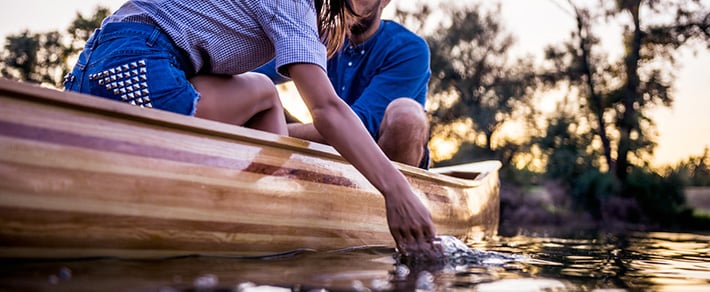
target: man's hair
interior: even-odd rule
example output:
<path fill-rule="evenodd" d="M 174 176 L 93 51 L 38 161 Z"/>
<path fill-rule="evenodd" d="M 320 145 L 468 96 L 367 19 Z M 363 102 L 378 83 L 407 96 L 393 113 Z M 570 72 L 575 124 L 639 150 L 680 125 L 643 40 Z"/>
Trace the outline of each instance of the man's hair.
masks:
<path fill-rule="evenodd" d="M 342 46 L 346 35 L 349 30 L 345 21 L 346 17 L 357 16 L 352 7 L 351 0 L 315 0 L 315 8 L 318 15 L 318 29 L 321 40 L 326 47 L 328 58 L 332 57 Z"/>

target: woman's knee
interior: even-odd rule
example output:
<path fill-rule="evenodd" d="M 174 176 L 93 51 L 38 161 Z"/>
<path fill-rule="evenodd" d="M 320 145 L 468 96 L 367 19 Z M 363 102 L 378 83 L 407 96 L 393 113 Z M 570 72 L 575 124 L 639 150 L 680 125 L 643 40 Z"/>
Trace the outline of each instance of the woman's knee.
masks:
<path fill-rule="evenodd" d="M 259 106 L 261 110 L 277 109 L 282 110 L 281 102 L 278 91 L 270 78 L 263 74 L 253 72 L 249 72 L 233 77 L 236 78 L 241 78 L 240 83 L 249 88 L 244 93 L 252 95 L 253 97 L 242 96 L 241 98 L 257 98 Z"/>
<path fill-rule="evenodd" d="M 279 112 L 283 111 L 277 90 L 269 78 L 262 74 L 256 73 L 246 73 L 232 76 L 224 75 L 218 76 L 210 75 L 196 76 L 190 80 L 202 96 L 197 109 L 197 116 L 220 121 L 235 123 L 240 125 L 253 116 L 262 112 L 274 110 Z"/>

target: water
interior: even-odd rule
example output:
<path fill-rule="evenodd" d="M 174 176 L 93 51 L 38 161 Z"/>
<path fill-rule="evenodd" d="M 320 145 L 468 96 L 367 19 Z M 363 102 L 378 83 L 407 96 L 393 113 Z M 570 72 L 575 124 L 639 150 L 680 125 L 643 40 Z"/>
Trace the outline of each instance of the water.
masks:
<path fill-rule="evenodd" d="M 282 257 L 258 259 L 203 257 L 191 257 L 156 260 L 89 259 L 68 261 L 34 260 L 0 260 L 0 290 L 5 291 L 298 291 L 562 291 L 710 291 L 710 236 L 701 234 L 660 233 L 631 233 L 626 235 L 598 234 L 591 236 L 576 236 L 558 237 L 539 235 L 501 237 L 494 241 L 473 245 L 473 249 L 452 255 L 453 260 L 433 265 L 405 265 L 396 261 L 392 249 L 379 247 L 360 248 L 327 252 L 302 252 Z"/>

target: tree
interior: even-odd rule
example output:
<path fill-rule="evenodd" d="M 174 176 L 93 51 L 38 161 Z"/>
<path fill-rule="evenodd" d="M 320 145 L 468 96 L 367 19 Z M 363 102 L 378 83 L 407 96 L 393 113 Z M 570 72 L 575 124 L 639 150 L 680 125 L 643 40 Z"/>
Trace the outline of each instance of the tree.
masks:
<path fill-rule="evenodd" d="M 685 1 L 634 0 L 602 1 L 604 14 L 594 16 L 590 9 L 584 8 L 569 0 L 577 26 L 572 40 L 561 47 L 549 47 L 546 56 L 555 69 L 545 74 L 547 81 L 553 83 L 562 81 L 580 89 L 583 118 L 589 120 L 595 134 L 600 139 L 607 167 L 619 181 L 624 182 L 632 166 L 641 166 L 652 153 L 655 146 L 653 134 L 655 130 L 654 122 L 646 113 L 655 106 L 671 106 L 673 101 L 672 90 L 672 75 L 660 65 L 675 64 L 673 55 L 678 48 L 694 40 L 708 41 L 710 34 L 708 27 L 708 17 L 697 0 Z M 629 23 L 625 28 L 625 56 L 618 62 L 606 63 L 606 56 L 594 52 L 600 41 L 591 32 L 591 28 L 604 16 L 623 18 L 628 17 Z M 651 23 L 643 25 L 641 17 L 658 18 L 668 11 L 675 11 L 675 18 L 667 23 Z"/>
<path fill-rule="evenodd" d="M 44 33 L 32 33 L 26 30 L 19 34 L 6 37 L 5 48 L 1 56 L 0 72 L 3 77 L 50 85 L 56 87 L 61 87 L 64 75 L 69 72 L 70 66 L 67 62 L 80 51 L 90 34 L 95 28 L 100 27 L 101 21 L 109 14 L 109 10 L 98 6 L 93 16 L 86 18 L 79 13 L 67 31 L 69 35 L 64 35 L 57 31 L 52 31 Z"/>
<path fill-rule="evenodd" d="M 656 59 L 666 57 L 671 62 L 675 61 L 672 57 L 673 51 L 693 39 L 703 39 L 710 46 L 710 33 L 708 20 L 710 13 L 702 12 L 699 0 L 664 1 L 656 0 L 615 0 L 615 5 L 607 11 L 612 15 L 625 14 L 631 18 L 632 24 L 627 30 L 626 49 L 627 53 L 624 59 L 625 84 L 610 94 L 610 99 L 615 105 L 619 105 L 620 109 L 617 113 L 617 125 L 620 134 L 616 167 L 615 172 L 617 177 L 622 180 L 626 178 L 630 164 L 628 156 L 649 144 L 642 140 L 633 137 L 644 137 L 641 125 L 641 119 L 648 119 L 643 111 L 656 104 L 671 105 L 673 100 L 668 83 L 668 77 L 663 75 L 661 69 L 652 69 L 644 79 L 640 67 Z M 675 10 L 675 19 L 673 23 L 657 24 L 642 28 L 641 17 L 641 12 L 643 8 L 656 15 Z"/>
<path fill-rule="evenodd" d="M 103 20 L 110 15 L 110 9 L 98 6 L 95 10 L 94 14 L 88 18 L 79 13 L 77 13 L 75 18 L 70 26 L 67 30 L 71 40 L 70 45 L 72 55 L 73 54 L 80 52 L 88 39 L 95 29 L 100 27 Z"/>
<path fill-rule="evenodd" d="M 503 159 L 509 161 L 518 147 L 506 141 L 500 145 L 494 145 L 494 137 L 506 122 L 510 121 L 515 112 L 527 107 L 533 80 L 531 66 L 522 60 L 510 61 L 509 51 L 514 42 L 512 35 L 505 30 L 499 19 L 500 5 L 488 13 L 482 13 L 483 9 L 477 5 L 469 7 L 453 7 L 448 4 L 439 8 L 451 23 L 443 22 L 430 33 L 425 35 L 431 50 L 431 60 L 432 74 L 429 93 L 431 120 L 434 134 L 457 123 L 470 124 L 471 130 L 479 139 L 484 157 Z M 399 9 L 400 21 L 422 29 L 430 16 L 428 13 L 406 13 Z M 426 3 L 420 11 L 424 12 L 433 10 Z M 507 157 L 500 157 L 505 152 Z"/>
<path fill-rule="evenodd" d="M 61 35 L 55 31 L 42 34 L 37 33 L 33 34 L 28 31 L 25 31 L 17 35 L 13 35 L 6 38 L 5 52 L 2 57 L 4 65 L 2 69 L 2 75 L 8 77 L 38 83 L 49 83 L 55 85 L 61 84 L 62 75 L 67 72 L 66 57 L 67 52 L 61 41 Z"/>
<path fill-rule="evenodd" d="M 702 155 L 692 156 L 683 161 L 671 169 L 669 169 L 665 172 L 672 174 L 674 173 L 683 178 L 685 185 L 692 186 L 699 186 L 706 187 L 710 186 L 710 148 L 706 147 Z"/>
<path fill-rule="evenodd" d="M 549 180 L 557 182 L 564 188 L 571 199 L 575 209 L 588 211 L 595 219 L 601 219 L 601 201 L 605 198 L 614 194 L 617 187 L 612 178 L 599 171 L 600 167 L 598 158 L 601 154 L 600 150 L 593 147 L 594 134 L 583 126 L 577 114 L 576 104 L 565 101 L 559 102 L 555 113 L 547 121 L 547 127 L 544 135 L 533 138 L 533 143 L 539 146 L 546 159 L 545 177 Z"/>
<path fill-rule="evenodd" d="M 2 75 L 4 77 L 14 77 L 23 80 L 32 80 L 32 69 L 36 63 L 36 52 L 39 46 L 38 41 L 34 36 L 30 35 L 30 31 L 24 31 L 18 35 L 8 36 L 6 40 L 5 50 L 2 54 L 2 59 L 3 61 L 1 69 Z"/>
<path fill-rule="evenodd" d="M 566 121 L 571 124 L 588 125 L 588 129 L 576 135 L 594 134 L 594 140 L 563 140 L 572 143 L 582 143 L 585 147 L 595 141 L 600 142 L 595 148 L 578 151 L 584 147 L 564 147 L 549 143 L 550 139 L 540 139 L 537 144 L 547 151 L 548 159 L 547 172 L 564 180 L 577 206 L 583 206 L 594 215 L 600 215 L 601 199 L 609 194 L 632 198 L 650 219 L 665 223 L 673 223 L 673 219 L 687 212 L 682 191 L 683 181 L 682 176 L 672 173 L 664 177 L 646 169 L 656 144 L 654 140 L 655 124 L 647 112 L 655 106 L 671 106 L 673 102 L 672 70 L 677 49 L 690 43 L 707 43 L 710 35 L 708 29 L 708 15 L 697 1 L 664 1 L 648 0 L 600 1 L 603 5 L 601 11 L 585 8 L 572 0 L 568 0 L 572 16 L 577 25 L 571 39 L 560 46 L 549 47 L 546 51 L 547 71 L 540 75 L 547 86 L 568 86 L 578 93 L 579 114 Z M 599 38 L 592 33 L 594 27 L 609 18 L 629 23 L 624 27 L 624 54 L 620 60 L 611 62 L 601 51 Z M 563 158 L 571 157 L 570 153 L 577 155 L 577 166 L 590 158 L 604 156 L 605 165 L 587 164 L 584 171 L 568 167 L 569 171 L 565 171 Z M 669 11 L 675 11 L 674 19 L 663 17 Z M 602 165 L 611 175 L 600 172 Z M 548 135 L 559 136 L 560 130 L 556 134 L 548 130 Z M 661 22 L 642 22 L 658 18 Z M 560 141 L 565 136 L 553 138 Z"/>

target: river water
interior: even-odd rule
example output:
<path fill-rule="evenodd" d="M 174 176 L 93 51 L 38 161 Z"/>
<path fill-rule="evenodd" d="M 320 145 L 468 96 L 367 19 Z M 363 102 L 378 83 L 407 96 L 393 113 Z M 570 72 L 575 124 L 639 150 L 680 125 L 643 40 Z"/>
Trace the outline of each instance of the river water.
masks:
<path fill-rule="evenodd" d="M 495 240 L 472 245 L 468 257 L 436 264 L 420 265 L 405 265 L 395 259 L 392 249 L 384 247 L 366 247 L 324 252 L 303 251 L 271 258 L 245 258 L 189 257 L 154 260 L 129 260 L 109 258 L 55 261 L 51 260 L 0 260 L 0 290 L 5 291 L 294 291 L 642 291 L 710 291 L 710 235 L 698 233 L 639 232 L 620 235 L 597 233 L 593 235 L 559 237 L 544 235 L 501 236 Z"/>

